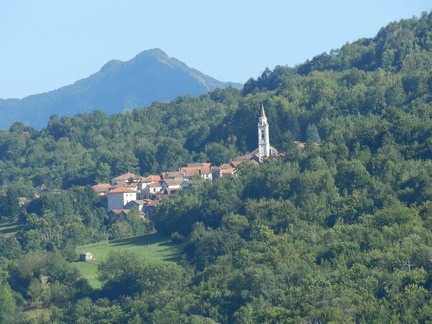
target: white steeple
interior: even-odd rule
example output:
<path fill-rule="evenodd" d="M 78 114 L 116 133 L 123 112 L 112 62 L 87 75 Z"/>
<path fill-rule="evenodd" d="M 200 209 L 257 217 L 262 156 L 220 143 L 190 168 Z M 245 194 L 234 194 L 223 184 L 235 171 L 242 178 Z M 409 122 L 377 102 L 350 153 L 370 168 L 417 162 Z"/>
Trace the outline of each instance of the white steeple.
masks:
<path fill-rule="evenodd" d="M 269 131 L 269 127 L 265 113 L 264 107 L 262 104 L 261 111 L 261 116 L 259 117 L 258 128 L 258 152 L 259 162 L 262 162 L 264 158 L 266 158 L 270 156 L 270 148 Z"/>

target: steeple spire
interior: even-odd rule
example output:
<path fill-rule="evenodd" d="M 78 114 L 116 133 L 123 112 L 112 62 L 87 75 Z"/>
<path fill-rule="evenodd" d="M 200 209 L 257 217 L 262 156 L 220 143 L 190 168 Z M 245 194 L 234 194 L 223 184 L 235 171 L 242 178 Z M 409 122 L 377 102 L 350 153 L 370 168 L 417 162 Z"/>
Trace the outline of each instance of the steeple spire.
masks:
<path fill-rule="evenodd" d="M 265 113 L 264 107 L 262 103 L 261 110 L 261 116 L 259 117 L 258 128 L 258 154 L 259 162 L 261 162 L 266 158 L 270 156 L 270 150 L 269 131 L 269 127 Z"/>

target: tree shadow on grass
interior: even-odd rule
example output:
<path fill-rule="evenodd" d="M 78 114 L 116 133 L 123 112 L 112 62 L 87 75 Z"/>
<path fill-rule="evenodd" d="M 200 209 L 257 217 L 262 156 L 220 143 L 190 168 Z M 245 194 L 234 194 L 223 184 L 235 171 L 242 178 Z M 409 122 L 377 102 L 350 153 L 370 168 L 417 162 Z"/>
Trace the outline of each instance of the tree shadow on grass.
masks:
<path fill-rule="evenodd" d="M 136 246 L 142 245 L 143 246 L 148 245 L 169 243 L 169 238 L 159 235 L 161 234 L 155 233 L 149 233 L 151 234 L 146 234 L 144 235 L 126 238 L 122 239 L 118 239 L 110 241 L 109 244 L 113 246 L 123 246 L 127 245 Z"/>
<path fill-rule="evenodd" d="M 160 252 L 170 251 L 161 259 L 165 261 L 175 262 L 179 262 L 181 258 L 181 249 L 179 245 L 171 242 L 165 242 L 158 245 L 164 247 L 164 249 Z"/>
<path fill-rule="evenodd" d="M 160 253 L 159 258 L 161 260 L 171 262 L 179 262 L 181 255 L 181 250 L 179 245 L 174 243 L 167 237 L 161 235 L 156 232 L 152 233 L 138 236 L 109 241 L 109 245 L 112 247 L 150 247 L 157 245 L 158 249 L 157 254 Z M 155 253 L 154 251 L 149 253 Z"/>

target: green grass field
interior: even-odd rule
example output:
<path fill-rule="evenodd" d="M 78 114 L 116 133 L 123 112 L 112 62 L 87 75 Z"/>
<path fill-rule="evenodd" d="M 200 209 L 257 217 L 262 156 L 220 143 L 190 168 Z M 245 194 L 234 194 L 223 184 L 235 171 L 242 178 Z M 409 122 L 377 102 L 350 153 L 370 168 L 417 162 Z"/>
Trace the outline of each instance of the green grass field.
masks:
<path fill-rule="evenodd" d="M 76 250 L 78 254 L 85 252 L 92 252 L 94 260 L 85 262 L 81 261 L 75 262 L 73 263 L 80 271 L 85 278 L 87 278 L 90 284 L 94 288 L 98 288 L 102 285 L 97 278 L 97 267 L 99 263 L 105 259 L 110 251 L 125 249 L 133 250 L 138 252 L 151 262 L 178 262 L 180 253 L 178 245 L 171 243 L 169 239 L 156 233 L 152 233 L 144 235 L 122 239 L 101 242 L 78 247 Z"/>

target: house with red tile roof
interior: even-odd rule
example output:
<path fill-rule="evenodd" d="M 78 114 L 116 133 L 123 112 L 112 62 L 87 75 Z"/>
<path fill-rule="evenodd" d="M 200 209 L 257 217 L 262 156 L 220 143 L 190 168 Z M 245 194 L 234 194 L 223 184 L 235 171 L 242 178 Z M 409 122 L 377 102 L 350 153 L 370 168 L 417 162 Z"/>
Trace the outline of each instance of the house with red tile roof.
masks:
<path fill-rule="evenodd" d="M 154 195 L 158 194 L 162 191 L 162 187 L 160 182 L 155 182 L 146 186 L 145 192 L 147 197 L 151 197 Z"/>
<path fill-rule="evenodd" d="M 135 182 L 139 182 L 141 178 L 142 177 L 133 173 L 127 172 L 129 173 L 126 173 L 111 179 L 111 184 L 114 185 L 124 183 Z"/>
<path fill-rule="evenodd" d="M 146 177 L 141 177 L 141 180 L 140 178 L 141 183 L 146 183 L 148 184 L 156 182 L 162 181 L 162 179 L 160 175 L 150 175 Z"/>
<path fill-rule="evenodd" d="M 161 176 L 163 180 L 184 180 L 189 177 L 192 177 L 192 175 L 189 175 L 184 172 L 178 171 L 165 171 L 167 172 L 162 172 Z"/>
<path fill-rule="evenodd" d="M 141 179 L 138 188 L 141 197 L 150 197 L 150 194 L 156 194 L 154 193 L 160 192 L 161 189 L 159 187 L 162 180 L 161 176 L 159 175 L 151 175 L 147 177 L 141 177 Z"/>
<path fill-rule="evenodd" d="M 143 208 L 143 212 L 149 215 L 153 214 L 155 210 L 156 207 L 160 204 L 160 200 L 152 200 L 152 201 L 146 204 Z"/>
<path fill-rule="evenodd" d="M 207 180 L 212 180 L 212 178 L 211 163 L 189 163 L 184 167 L 180 168 L 180 172 L 182 172 L 189 175 L 197 175 Z"/>
<path fill-rule="evenodd" d="M 124 209 L 126 204 L 133 200 L 137 200 L 137 191 L 135 190 L 130 189 L 126 187 L 121 186 L 113 189 L 106 194 L 107 198 L 107 208 L 108 212 L 114 209 Z"/>
<path fill-rule="evenodd" d="M 215 180 L 222 177 L 232 177 L 234 176 L 236 171 L 236 167 L 235 164 L 229 163 L 231 164 L 222 164 L 221 166 L 212 168 L 212 179 Z"/>
<path fill-rule="evenodd" d="M 109 192 L 110 189 L 112 189 L 112 185 L 108 183 L 102 183 L 92 186 L 93 190 L 99 195 L 97 196 L 105 196 L 107 192 Z"/>

